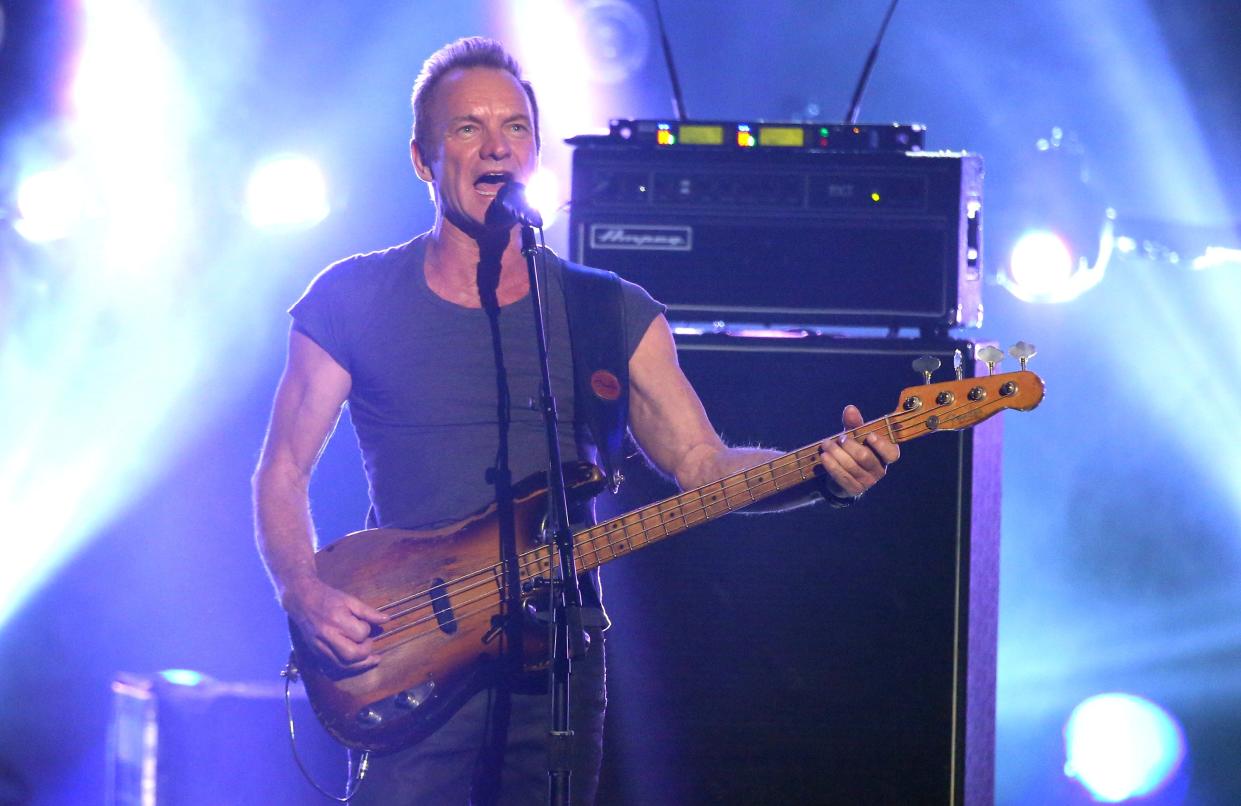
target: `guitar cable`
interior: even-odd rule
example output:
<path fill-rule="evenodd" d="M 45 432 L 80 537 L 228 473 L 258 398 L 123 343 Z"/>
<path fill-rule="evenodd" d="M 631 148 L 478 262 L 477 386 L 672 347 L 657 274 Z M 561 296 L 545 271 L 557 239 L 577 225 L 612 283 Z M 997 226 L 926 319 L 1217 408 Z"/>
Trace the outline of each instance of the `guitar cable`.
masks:
<path fill-rule="evenodd" d="M 336 802 L 346 804 L 356 795 L 369 767 L 370 751 L 363 751 L 356 767 L 352 766 L 352 752 L 347 752 L 349 774 L 344 795 L 338 796 L 324 789 L 313 777 L 302 761 L 297 747 L 294 720 L 291 704 L 291 685 L 299 676 L 295 661 L 291 653 L 289 660 L 280 675 L 285 679 L 284 694 L 289 730 L 289 739 L 294 760 L 306 781 L 323 796 Z"/>

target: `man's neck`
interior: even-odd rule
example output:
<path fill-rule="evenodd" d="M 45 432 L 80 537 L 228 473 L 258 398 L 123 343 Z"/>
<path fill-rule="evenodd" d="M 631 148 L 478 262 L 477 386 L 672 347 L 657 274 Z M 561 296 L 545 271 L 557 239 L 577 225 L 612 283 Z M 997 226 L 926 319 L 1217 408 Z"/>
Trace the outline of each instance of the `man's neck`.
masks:
<path fill-rule="evenodd" d="M 516 228 L 495 232 L 483 231 L 473 236 L 439 216 L 430 234 L 424 266 L 424 275 L 432 291 L 449 302 L 467 307 L 482 307 L 490 289 L 499 305 L 506 305 L 523 297 L 528 291 L 527 271 Z"/>

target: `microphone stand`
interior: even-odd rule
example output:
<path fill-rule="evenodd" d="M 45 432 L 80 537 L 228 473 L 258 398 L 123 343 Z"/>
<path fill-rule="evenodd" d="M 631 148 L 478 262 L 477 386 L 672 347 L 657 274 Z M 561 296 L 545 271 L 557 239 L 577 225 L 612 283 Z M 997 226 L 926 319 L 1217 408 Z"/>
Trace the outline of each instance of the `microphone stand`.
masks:
<path fill-rule="evenodd" d="M 553 577 L 548 586 L 551 599 L 549 631 L 551 635 L 550 664 L 552 702 L 548 768 L 548 802 L 554 806 L 569 806 L 573 732 L 570 723 L 570 699 L 569 684 L 571 673 L 570 628 L 580 629 L 582 600 L 576 571 L 558 434 L 558 413 L 551 385 L 545 325 L 535 257 L 538 253 L 533 226 L 519 217 L 522 255 L 526 258 L 542 382 L 540 403 L 545 426 L 549 461 L 547 514 L 544 533 L 559 555 L 559 581 Z"/>

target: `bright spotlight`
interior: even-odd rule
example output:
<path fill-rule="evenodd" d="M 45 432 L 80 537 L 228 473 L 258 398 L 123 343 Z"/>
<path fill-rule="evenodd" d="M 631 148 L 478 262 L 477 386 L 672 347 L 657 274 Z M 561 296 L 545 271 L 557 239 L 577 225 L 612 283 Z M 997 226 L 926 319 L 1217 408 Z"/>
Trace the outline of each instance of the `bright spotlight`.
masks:
<path fill-rule="evenodd" d="M 1068 282 L 1074 272 L 1073 257 L 1062 236 L 1047 230 L 1034 230 L 1023 235 L 1013 247 L 1009 265 L 1009 271 L 1013 282 L 1035 294 L 1047 294 Z"/>
<path fill-rule="evenodd" d="M 1101 282 L 1116 246 L 1114 232 L 1114 215 L 1110 210 L 1099 235 L 1096 261 L 1093 265 L 1073 248 L 1071 239 L 1050 230 L 1037 229 L 1028 231 L 1019 238 L 1011 251 L 1008 263 L 999 273 L 997 282 L 1023 301 L 1035 303 L 1063 303 L 1075 299 Z"/>
<path fill-rule="evenodd" d="M 38 243 L 54 241 L 67 237 L 76 229 L 81 220 L 85 204 L 85 193 L 84 184 L 79 173 L 67 164 L 30 175 L 19 184 L 16 195 L 16 203 L 19 217 L 14 223 L 14 228 L 27 240 Z"/>
<path fill-rule="evenodd" d="M 1066 751 L 1065 775 L 1076 780 L 1098 801 L 1114 803 L 1151 794 L 1169 782 L 1179 768 L 1185 753 L 1184 733 L 1176 721 L 1168 712 L 1149 700 L 1125 693 L 1107 693 L 1088 698 L 1074 709 L 1064 728 Z"/>
<path fill-rule="evenodd" d="M 1202 255 L 1193 259 L 1191 266 L 1195 270 L 1219 269 L 1220 268 L 1241 269 L 1241 249 L 1216 246 L 1207 246 Z"/>
<path fill-rule="evenodd" d="M 247 215 L 252 224 L 261 229 L 305 229 L 320 223 L 330 212 L 325 178 L 318 165 L 309 158 L 295 155 L 285 155 L 269 160 L 255 169 L 249 182 L 246 195 Z"/>
<path fill-rule="evenodd" d="M 526 198 L 529 204 L 543 216 L 544 228 L 550 227 L 554 222 L 558 214 L 561 203 L 561 192 L 555 175 L 547 169 L 541 168 L 531 176 L 526 184 Z"/>
<path fill-rule="evenodd" d="M 1001 266 L 997 279 L 1000 284 L 1023 301 L 1042 303 L 1068 302 L 1100 283 L 1117 246 L 1115 212 L 1103 200 L 1100 193 L 1088 181 L 1081 144 L 1057 128 L 1050 139 L 1039 140 L 1018 178 L 1019 197 L 1016 206 L 1025 228 L 1014 242 L 1007 262 Z"/>

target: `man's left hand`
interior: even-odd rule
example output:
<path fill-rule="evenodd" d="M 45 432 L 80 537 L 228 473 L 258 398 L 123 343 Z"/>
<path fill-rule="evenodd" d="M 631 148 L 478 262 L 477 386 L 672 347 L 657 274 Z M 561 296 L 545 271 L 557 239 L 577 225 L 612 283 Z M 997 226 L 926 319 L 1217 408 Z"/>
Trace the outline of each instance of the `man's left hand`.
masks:
<path fill-rule="evenodd" d="M 830 438 L 823 441 L 820 447 L 820 462 L 827 473 L 826 484 L 828 492 L 839 499 L 855 498 L 869 489 L 886 475 L 888 466 L 900 458 L 900 448 L 886 437 L 873 432 L 860 441 L 844 436 L 834 439 Z M 842 418 L 846 432 L 856 428 L 865 422 L 857 406 L 849 405 L 844 409 Z"/>

